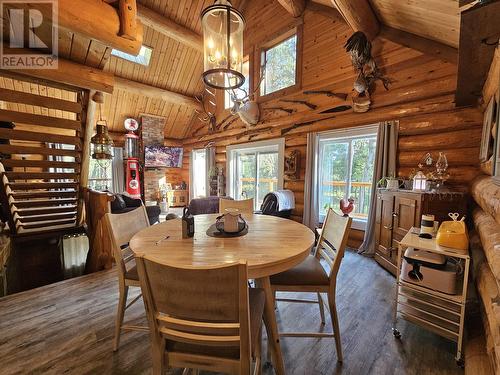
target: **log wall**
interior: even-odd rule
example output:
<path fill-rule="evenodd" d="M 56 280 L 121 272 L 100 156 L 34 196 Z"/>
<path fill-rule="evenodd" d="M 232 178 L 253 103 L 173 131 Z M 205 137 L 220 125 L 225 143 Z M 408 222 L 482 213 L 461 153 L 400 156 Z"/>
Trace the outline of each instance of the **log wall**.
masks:
<path fill-rule="evenodd" d="M 204 125 L 192 126 L 196 134 L 184 140 L 185 153 L 194 148 L 200 148 L 213 141 L 217 148 L 217 164 L 225 168 L 227 145 L 280 137 L 284 133 L 287 154 L 298 149 L 302 155 L 300 179 L 295 181 L 285 180 L 284 187 L 295 192 L 297 207 L 293 213 L 294 220 L 301 221 L 303 213 L 306 142 L 307 132 L 359 126 L 390 120 L 399 120 L 401 129 L 399 143 L 399 175 L 407 176 L 425 153 L 443 151 L 449 156 L 451 178 L 450 183 L 454 185 L 467 185 L 478 173 L 478 149 L 480 140 L 482 115 L 478 109 L 468 108 L 456 109 L 454 102 L 457 66 L 379 37 L 373 43 L 374 56 L 386 75 L 394 81 L 388 92 L 378 83 L 372 98 L 372 109 L 364 114 L 356 114 L 351 111 L 339 113 L 334 116 L 318 114 L 325 109 L 351 103 L 320 95 L 303 95 L 302 90 L 323 89 L 350 94 L 355 76 L 348 56 L 343 49 L 343 45 L 352 32 L 342 20 L 329 18 L 306 10 L 303 20 L 302 89 L 288 95 L 287 99 L 297 99 L 306 100 L 319 107 L 313 111 L 304 106 L 281 102 L 279 98 L 261 103 L 262 121 L 248 132 L 239 119 L 225 130 L 212 134 L 207 134 Z M 250 2 L 247 14 L 247 31 L 245 37 L 245 50 L 256 58 L 259 52 L 259 45 L 273 38 L 296 22 L 275 2 L 268 2 L 263 6 L 261 2 Z M 283 116 L 283 111 L 267 111 L 266 107 L 285 107 L 295 110 L 292 114 Z M 314 124 L 300 126 L 290 131 L 286 130 L 295 124 L 318 119 Z M 253 63 L 254 78 L 258 73 L 258 63 Z M 227 116 L 227 110 L 218 115 L 219 121 Z"/>

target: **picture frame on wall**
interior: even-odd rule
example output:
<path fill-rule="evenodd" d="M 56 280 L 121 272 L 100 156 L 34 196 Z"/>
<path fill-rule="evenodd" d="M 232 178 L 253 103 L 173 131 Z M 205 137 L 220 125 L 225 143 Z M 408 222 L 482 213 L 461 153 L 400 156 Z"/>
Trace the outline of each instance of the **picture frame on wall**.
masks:
<path fill-rule="evenodd" d="M 493 95 L 484 113 L 480 152 L 480 162 L 484 163 L 490 158 L 491 154 L 490 149 L 491 151 L 492 129 L 493 123 L 496 123 L 497 117 L 497 104 L 496 95 Z"/>

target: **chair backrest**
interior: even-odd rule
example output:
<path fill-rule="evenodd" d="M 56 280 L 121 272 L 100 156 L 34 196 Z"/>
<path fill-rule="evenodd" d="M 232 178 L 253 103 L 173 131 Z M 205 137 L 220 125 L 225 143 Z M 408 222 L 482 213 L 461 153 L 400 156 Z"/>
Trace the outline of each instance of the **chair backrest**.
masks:
<path fill-rule="evenodd" d="M 124 277 L 126 270 L 125 264 L 132 255 L 128 248 L 128 244 L 131 238 L 139 231 L 150 226 L 145 207 L 143 205 L 127 213 L 117 214 L 106 213 L 104 216 L 104 224 L 110 240 L 114 258 L 118 269 L 120 278 Z"/>
<path fill-rule="evenodd" d="M 254 200 L 255 199 L 251 198 L 250 199 L 242 200 L 235 200 L 221 199 L 219 202 L 219 213 L 224 214 L 224 210 L 228 208 L 233 208 L 238 209 L 242 212 L 240 213 L 249 214 L 253 214 L 254 212 Z"/>
<path fill-rule="evenodd" d="M 218 347 L 224 350 L 234 350 L 237 354 L 229 359 L 214 357 L 209 360 L 212 364 L 200 369 L 229 368 L 234 373 L 248 374 L 250 368 L 251 342 L 250 337 L 248 288 L 247 283 L 247 263 L 236 263 L 207 268 L 187 269 L 173 267 L 157 263 L 144 257 L 136 258 L 141 286 L 153 340 L 153 345 L 157 345 L 161 348 L 167 348 L 167 355 L 170 347 L 180 344 L 186 347 L 186 343 L 198 347 Z M 174 358 L 169 358 L 169 364 L 175 367 Z M 188 353 L 182 354 L 197 356 L 187 349 Z M 207 361 L 207 354 L 203 354 L 205 361 Z"/>
<path fill-rule="evenodd" d="M 330 268 L 330 282 L 333 287 L 335 286 L 336 278 L 345 250 L 352 222 L 352 218 L 339 215 L 330 208 L 324 222 L 322 232 L 316 250 L 316 255 L 318 258 L 323 258 L 328 264 Z"/>

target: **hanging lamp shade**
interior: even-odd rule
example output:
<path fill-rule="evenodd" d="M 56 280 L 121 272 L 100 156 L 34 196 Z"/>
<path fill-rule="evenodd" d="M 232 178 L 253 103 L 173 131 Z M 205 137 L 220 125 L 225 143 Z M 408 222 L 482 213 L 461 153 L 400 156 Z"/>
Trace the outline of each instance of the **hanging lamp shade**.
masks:
<path fill-rule="evenodd" d="M 226 0 L 216 0 L 214 4 L 204 9 L 201 15 L 201 19 L 203 31 L 204 47 L 204 68 L 203 79 L 205 84 L 210 87 L 217 89 L 235 89 L 243 85 L 245 78 L 242 72 L 243 62 L 243 34 L 245 27 L 245 23 L 243 15 L 236 9 L 232 7 L 230 2 Z"/>
<path fill-rule="evenodd" d="M 93 149 L 92 158 L 98 160 L 108 160 L 112 159 L 112 154 L 113 140 L 109 135 L 107 126 L 105 122 L 98 123 L 96 125 L 96 133 L 91 139 L 91 144 L 93 145 Z"/>

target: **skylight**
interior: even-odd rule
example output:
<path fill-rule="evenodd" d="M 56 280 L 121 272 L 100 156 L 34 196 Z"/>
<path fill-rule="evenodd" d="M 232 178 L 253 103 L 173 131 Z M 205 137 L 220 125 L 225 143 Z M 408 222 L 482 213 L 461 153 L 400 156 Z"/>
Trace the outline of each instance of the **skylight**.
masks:
<path fill-rule="evenodd" d="M 139 54 L 136 56 L 129 54 L 119 50 L 113 49 L 111 53 L 112 55 L 140 65 L 149 66 L 152 54 L 152 48 L 143 45 L 140 50 Z"/>

